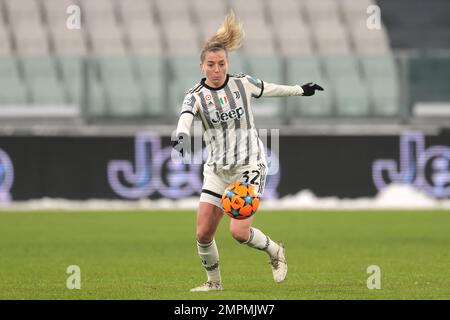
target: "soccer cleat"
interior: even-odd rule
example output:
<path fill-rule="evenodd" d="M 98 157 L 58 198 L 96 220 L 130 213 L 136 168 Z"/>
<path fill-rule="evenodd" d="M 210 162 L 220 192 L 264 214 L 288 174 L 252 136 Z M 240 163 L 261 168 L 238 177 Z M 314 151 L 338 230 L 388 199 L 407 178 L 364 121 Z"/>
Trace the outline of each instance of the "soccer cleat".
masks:
<path fill-rule="evenodd" d="M 208 281 L 202 285 L 198 287 L 196 287 L 190 290 L 190 292 L 198 292 L 215 291 L 219 291 L 223 290 L 222 286 L 220 282 L 216 282 Z"/>
<path fill-rule="evenodd" d="M 279 283 L 285 280 L 288 268 L 287 263 L 285 257 L 285 253 L 284 244 L 280 242 L 278 242 L 279 248 L 277 252 L 277 256 L 276 257 L 272 257 L 270 261 L 271 266 L 273 275 L 275 282 Z"/>

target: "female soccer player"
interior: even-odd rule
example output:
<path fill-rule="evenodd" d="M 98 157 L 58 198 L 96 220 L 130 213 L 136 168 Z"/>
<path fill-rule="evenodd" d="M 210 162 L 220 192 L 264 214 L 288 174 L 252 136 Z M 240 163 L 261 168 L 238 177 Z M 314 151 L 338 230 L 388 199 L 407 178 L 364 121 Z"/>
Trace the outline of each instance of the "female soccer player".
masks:
<path fill-rule="evenodd" d="M 228 185 L 236 181 L 249 182 L 254 185 L 259 194 L 263 193 L 267 170 L 264 146 L 256 131 L 251 104 L 251 98 L 283 96 L 311 96 L 318 90 L 324 90 L 318 85 L 313 83 L 291 86 L 273 84 L 242 74 L 228 75 L 228 52 L 237 50 L 241 45 L 243 33 L 242 27 L 231 10 L 221 27 L 207 42 L 200 55 L 200 67 L 205 76 L 198 84 L 188 90 L 182 105 L 174 148 L 183 154 L 185 152 L 183 144 L 189 138 L 190 130 L 194 117 L 201 120 L 205 131 L 203 135 L 209 155 L 203 169 L 204 179 L 197 215 L 197 228 L 196 232 L 198 253 L 208 278 L 207 282 L 191 291 L 203 291 L 222 290 L 218 251 L 214 237 L 219 223 L 223 215 L 221 200 L 222 193 Z M 286 262 L 284 245 L 273 241 L 259 229 L 252 227 L 253 217 L 243 220 L 231 219 L 230 230 L 234 240 L 265 252 L 269 255 L 274 280 L 278 283 L 285 279 L 288 267 Z"/>

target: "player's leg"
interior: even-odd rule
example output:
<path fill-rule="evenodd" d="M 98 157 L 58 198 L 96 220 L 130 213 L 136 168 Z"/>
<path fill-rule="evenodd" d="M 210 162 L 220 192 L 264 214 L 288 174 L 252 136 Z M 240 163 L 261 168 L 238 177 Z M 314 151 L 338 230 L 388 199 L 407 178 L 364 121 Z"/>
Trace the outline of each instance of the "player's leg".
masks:
<path fill-rule="evenodd" d="M 241 243 L 246 244 L 250 247 L 265 251 L 269 256 L 272 269 L 273 277 L 276 282 L 281 282 L 285 279 L 287 272 L 287 264 L 284 252 L 285 252 L 284 245 L 280 242 L 275 242 L 260 230 L 256 228 L 252 227 L 254 216 L 244 220 L 231 219 L 230 226 L 230 231 L 234 239 L 235 239 Z M 239 181 L 248 182 L 245 180 L 250 180 L 255 182 L 255 189 L 261 194 L 263 193 L 267 171 L 265 163 L 264 165 L 259 164 L 252 168 L 245 168 L 240 169 Z M 255 176 L 248 177 L 251 172 Z"/>
<path fill-rule="evenodd" d="M 284 253 L 284 245 L 281 243 L 276 243 L 268 236 L 258 229 L 251 226 L 254 218 L 253 216 L 248 219 L 243 220 L 231 219 L 230 226 L 230 231 L 234 239 L 243 244 L 247 244 L 248 246 L 265 252 L 269 255 L 274 279 L 277 282 L 281 282 L 285 279 L 287 272 L 287 265 Z"/>
<path fill-rule="evenodd" d="M 203 266 L 207 274 L 208 280 L 204 285 L 193 289 L 190 291 L 200 291 L 221 290 L 221 278 L 219 264 L 219 255 L 216 243 L 214 238 L 215 233 L 223 215 L 222 209 L 210 203 L 204 202 L 200 202 L 197 214 L 197 249 Z"/>
<path fill-rule="evenodd" d="M 191 291 L 203 291 L 222 290 L 219 262 L 219 255 L 216 243 L 214 238 L 218 226 L 223 215 L 221 207 L 221 194 L 225 187 L 225 182 L 213 172 L 209 167 L 205 165 L 204 170 L 204 175 L 205 179 L 199 205 L 197 212 L 197 227 L 196 232 L 197 246 L 197 250 L 204 268 L 207 274 L 208 279 L 206 283 L 198 287 L 192 289 Z"/>
<path fill-rule="evenodd" d="M 203 244 L 209 243 L 214 239 L 215 233 L 220 222 L 223 216 L 223 213 L 222 209 L 212 204 L 205 202 L 200 202 L 197 212 L 197 222 L 196 231 L 197 241 Z"/>

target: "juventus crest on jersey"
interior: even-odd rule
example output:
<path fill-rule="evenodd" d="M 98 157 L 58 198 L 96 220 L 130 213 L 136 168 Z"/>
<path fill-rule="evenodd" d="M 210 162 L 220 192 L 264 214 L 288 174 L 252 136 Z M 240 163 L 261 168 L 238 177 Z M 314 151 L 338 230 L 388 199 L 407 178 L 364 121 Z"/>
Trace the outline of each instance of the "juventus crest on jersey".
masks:
<path fill-rule="evenodd" d="M 188 90 L 184 99 L 181 113 L 191 113 L 202 122 L 204 130 L 204 138 L 209 155 L 206 164 L 211 166 L 215 169 L 228 169 L 238 165 L 242 165 L 261 161 L 265 162 L 264 146 L 258 136 L 250 103 L 252 97 L 259 98 L 264 92 L 264 82 L 244 74 L 236 75 L 228 75 L 224 84 L 218 88 L 211 88 L 205 83 L 205 79 L 192 88 Z"/>

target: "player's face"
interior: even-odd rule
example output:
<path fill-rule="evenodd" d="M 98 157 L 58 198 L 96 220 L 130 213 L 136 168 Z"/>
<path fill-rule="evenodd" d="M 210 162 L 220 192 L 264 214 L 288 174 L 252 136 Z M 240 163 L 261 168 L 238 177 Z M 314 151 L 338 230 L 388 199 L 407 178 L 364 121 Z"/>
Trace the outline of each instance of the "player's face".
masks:
<path fill-rule="evenodd" d="M 211 87 L 216 88 L 221 86 L 225 83 L 228 67 L 228 63 L 226 54 L 224 50 L 215 51 L 207 52 L 203 61 L 200 66 L 206 78 L 206 84 Z"/>

